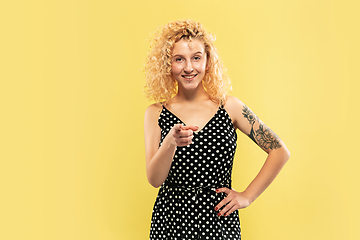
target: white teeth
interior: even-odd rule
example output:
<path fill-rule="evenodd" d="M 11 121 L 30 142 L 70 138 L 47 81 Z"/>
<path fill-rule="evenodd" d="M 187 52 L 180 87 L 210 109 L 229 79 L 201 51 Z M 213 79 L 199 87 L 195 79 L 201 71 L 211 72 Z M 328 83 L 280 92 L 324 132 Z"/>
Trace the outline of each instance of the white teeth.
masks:
<path fill-rule="evenodd" d="M 194 77 L 196 75 L 191 75 L 193 76 L 182 76 L 188 79 L 190 79 Z"/>

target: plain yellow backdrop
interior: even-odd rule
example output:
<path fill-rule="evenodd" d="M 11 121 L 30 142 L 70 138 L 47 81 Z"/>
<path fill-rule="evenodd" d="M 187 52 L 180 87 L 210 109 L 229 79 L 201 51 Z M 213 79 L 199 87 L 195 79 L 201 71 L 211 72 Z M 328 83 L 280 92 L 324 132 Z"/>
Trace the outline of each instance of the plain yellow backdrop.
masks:
<path fill-rule="evenodd" d="M 248 208 L 240 211 L 243 240 L 275 239 L 280 240 L 359 239 L 359 172 L 360 166 L 358 154 L 359 142 L 359 64 L 359 1 L 307 0 L 237 1 L 233 0 L 133 1 L 105 0 L 101 1 L 69 0 L 56 1 L 34 0 L 3 1 L 0 5 L 0 104 L 1 108 L 0 133 L 0 239 L 89 240 L 148 239 L 152 208 L 158 191 L 146 182 L 143 128 L 143 113 L 149 104 L 142 92 L 144 82 L 143 63 L 149 47 L 148 40 L 157 27 L 173 20 L 190 18 L 201 22 L 205 28 L 217 36 L 216 45 L 232 79 L 234 95 L 244 102 L 284 140 L 293 155 L 273 184 Z M 240 132 L 233 174 L 233 187 L 238 190 L 243 190 L 259 170 L 267 155 Z"/>

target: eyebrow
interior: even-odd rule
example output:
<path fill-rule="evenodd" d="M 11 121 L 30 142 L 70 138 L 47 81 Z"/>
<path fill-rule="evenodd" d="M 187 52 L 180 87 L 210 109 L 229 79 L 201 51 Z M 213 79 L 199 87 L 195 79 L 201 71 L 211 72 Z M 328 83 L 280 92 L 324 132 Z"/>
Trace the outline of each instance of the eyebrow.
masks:
<path fill-rule="evenodd" d="M 199 54 L 203 54 L 203 52 L 199 51 L 193 54 L 194 55 Z M 183 55 L 179 54 L 177 54 L 172 57 L 180 56 L 183 57 Z"/>

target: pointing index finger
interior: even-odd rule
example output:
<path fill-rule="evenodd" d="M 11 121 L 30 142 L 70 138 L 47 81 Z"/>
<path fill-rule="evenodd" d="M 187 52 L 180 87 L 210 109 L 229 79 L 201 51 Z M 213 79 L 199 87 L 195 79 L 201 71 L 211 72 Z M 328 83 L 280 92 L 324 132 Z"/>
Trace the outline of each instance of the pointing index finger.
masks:
<path fill-rule="evenodd" d="M 183 125 L 181 124 L 178 124 L 174 125 L 174 130 L 179 132 L 180 131 L 183 129 Z"/>
<path fill-rule="evenodd" d="M 194 126 L 192 125 L 190 126 L 184 126 L 183 129 L 185 130 L 189 130 L 196 131 L 200 128 L 198 126 Z"/>

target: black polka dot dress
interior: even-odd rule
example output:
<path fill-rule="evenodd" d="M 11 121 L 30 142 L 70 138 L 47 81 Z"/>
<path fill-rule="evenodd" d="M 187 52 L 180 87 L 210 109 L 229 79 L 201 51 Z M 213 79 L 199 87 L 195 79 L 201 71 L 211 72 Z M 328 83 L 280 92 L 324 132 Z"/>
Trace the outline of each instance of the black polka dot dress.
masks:
<path fill-rule="evenodd" d="M 237 210 L 226 217 L 218 217 L 214 208 L 222 199 L 226 197 L 226 193 L 216 193 L 215 189 L 222 187 L 227 187 L 231 189 L 231 178 L 234 154 L 236 149 L 236 145 L 237 135 L 230 118 L 225 109 L 219 107 L 218 111 L 200 131 L 194 133 L 193 143 L 184 147 L 177 147 L 169 173 L 165 181 L 160 188 L 154 205 L 151 224 L 150 235 L 150 240 L 157 240 L 161 239 L 172 240 L 194 239 L 241 240 L 239 215 Z M 181 120 L 167 109 L 164 106 L 158 120 L 158 123 L 161 129 L 161 138 L 160 145 L 170 130 L 175 124 L 180 123 L 184 124 Z"/>

